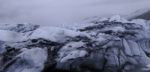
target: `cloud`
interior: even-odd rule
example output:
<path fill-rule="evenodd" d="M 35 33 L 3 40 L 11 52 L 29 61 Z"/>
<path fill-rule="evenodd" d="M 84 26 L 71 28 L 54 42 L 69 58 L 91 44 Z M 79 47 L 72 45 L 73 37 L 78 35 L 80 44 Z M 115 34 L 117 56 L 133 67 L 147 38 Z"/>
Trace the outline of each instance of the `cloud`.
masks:
<path fill-rule="evenodd" d="M 63 24 L 71 24 L 75 22 L 77 22 L 87 17 L 94 16 L 109 16 L 115 14 L 120 14 L 125 15 L 133 12 L 138 9 L 148 7 L 150 6 L 149 3 L 150 1 L 148 0 L 1 0 L 0 3 L 0 22 L 3 23 L 32 23 L 36 24 L 45 25 L 59 26 Z"/>

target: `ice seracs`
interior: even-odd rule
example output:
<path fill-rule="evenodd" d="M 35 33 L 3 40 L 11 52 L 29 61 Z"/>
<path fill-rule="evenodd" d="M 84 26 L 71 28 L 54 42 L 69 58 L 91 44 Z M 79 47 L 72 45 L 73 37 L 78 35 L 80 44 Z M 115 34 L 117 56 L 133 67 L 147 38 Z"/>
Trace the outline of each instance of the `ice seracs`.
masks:
<path fill-rule="evenodd" d="M 11 27 L 13 26 L 10 27 L 16 30 L 11 30 L 4 25 L 4 27 L 0 26 L 0 34 L 1 32 L 0 41 L 0 71 L 3 72 L 51 72 L 49 71 L 55 72 L 55 70 L 63 70 L 79 72 L 96 72 L 94 71 L 103 72 L 137 72 L 137 67 L 141 72 L 144 71 L 149 71 L 150 57 L 150 36 L 149 38 L 150 33 L 149 24 L 149 22 L 144 20 L 137 20 L 127 21 L 119 16 L 114 16 L 114 17 L 103 19 L 101 21 L 101 18 L 97 18 L 89 19 L 92 21 L 87 22 L 85 26 L 83 27 L 78 27 L 74 29 L 70 28 L 50 27 L 39 27 L 35 29 L 33 29 L 26 30 L 26 28 L 28 29 L 28 25 L 23 31 L 19 30 L 22 29 L 22 25 L 16 29 L 16 27 L 17 26 Z M 24 24 L 23 27 L 24 29 Z"/>

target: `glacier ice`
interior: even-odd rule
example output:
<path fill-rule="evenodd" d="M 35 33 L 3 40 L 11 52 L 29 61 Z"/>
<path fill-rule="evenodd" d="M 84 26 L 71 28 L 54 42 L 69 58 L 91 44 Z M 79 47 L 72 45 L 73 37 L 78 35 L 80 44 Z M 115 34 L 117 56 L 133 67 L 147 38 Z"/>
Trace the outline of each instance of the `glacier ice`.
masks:
<path fill-rule="evenodd" d="M 21 27 L 17 25 L 0 25 L 0 35 L 1 33 L 0 40 L 0 72 L 51 72 L 49 71 L 56 72 L 66 71 L 77 72 L 132 72 L 138 72 L 136 71 L 143 72 L 150 71 L 150 38 L 149 21 L 145 20 L 140 20 L 138 19 L 130 21 L 124 19 L 119 16 L 115 16 L 111 18 L 99 18 L 101 17 L 94 18 L 90 18 L 84 22 L 85 26 L 82 27 L 72 28 L 46 27 L 42 27 L 35 25 L 23 25 L 22 23 Z"/>

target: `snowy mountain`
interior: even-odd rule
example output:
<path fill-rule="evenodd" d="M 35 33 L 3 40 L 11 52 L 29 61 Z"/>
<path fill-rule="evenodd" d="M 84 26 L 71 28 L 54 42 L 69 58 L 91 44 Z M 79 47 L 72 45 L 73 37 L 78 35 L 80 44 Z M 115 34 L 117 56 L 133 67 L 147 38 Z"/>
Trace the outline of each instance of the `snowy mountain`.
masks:
<path fill-rule="evenodd" d="M 1 24 L 0 27 L 0 36 L 1 34 L 0 41 L 0 72 L 56 72 L 150 72 L 150 51 L 149 47 L 150 39 L 149 34 L 150 36 L 150 20 L 136 19 L 129 21 L 117 15 L 110 18 L 100 18 L 102 17 L 89 18 L 84 21 L 85 26 L 78 27 L 74 28 L 65 28 L 57 27 L 43 26 L 28 24 Z"/>

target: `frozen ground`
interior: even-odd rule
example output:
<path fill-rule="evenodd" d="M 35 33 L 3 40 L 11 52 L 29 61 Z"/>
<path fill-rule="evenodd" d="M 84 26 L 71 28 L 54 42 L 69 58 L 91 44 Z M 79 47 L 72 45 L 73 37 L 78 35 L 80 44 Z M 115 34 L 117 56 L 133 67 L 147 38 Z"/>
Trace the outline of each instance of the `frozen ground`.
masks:
<path fill-rule="evenodd" d="M 96 16 L 103 16 L 107 17 L 115 14 L 126 15 L 131 14 L 136 11 L 140 9 L 146 9 L 150 7 L 150 0 L 0 0 L 0 22 L 3 23 L 30 23 L 43 25 L 47 25 L 60 26 L 64 25 L 64 26 L 72 24 L 75 22 L 78 22 L 83 19 L 87 17 Z"/>

